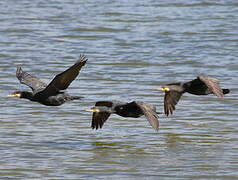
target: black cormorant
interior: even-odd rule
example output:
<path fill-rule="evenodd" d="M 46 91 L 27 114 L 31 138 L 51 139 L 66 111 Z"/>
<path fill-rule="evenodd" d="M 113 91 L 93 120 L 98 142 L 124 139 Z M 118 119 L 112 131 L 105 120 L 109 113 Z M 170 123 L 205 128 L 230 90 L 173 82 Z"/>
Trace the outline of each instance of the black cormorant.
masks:
<path fill-rule="evenodd" d="M 23 71 L 21 67 L 18 67 L 16 73 L 16 77 L 19 79 L 20 83 L 24 84 L 28 86 L 32 89 L 33 92 L 23 91 L 16 91 L 8 96 L 28 99 L 32 101 L 38 102 L 44 105 L 51 106 L 57 106 L 61 105 L 67 101 L 73 100 L 75 99 L 79 99 L 82 97 L 76 96 L 72 96 L 64 92 L 63 90 L 66 90 L 73 80 L 78 76 L 79 72 L 83 66 L 84 66 L 87 61 L 87 60 L 86 56 L 82 55 L 80 55 L 80 59 L 72 66 L 63 72 L 55 76 L 54 78 L 48 85 L 40 80 L 36 77 L 28 73 Z"/>
<path fill-rule="evenodd" d="M 137 118 L 143 115 L 145 115 L 145 116 L 151 125 L 154 129 L 158 130 L 159 126 L 158 116 L 156 111 L 156 107 L 155 106 L 148 103 L 143 102 L 139 101 L 134 101 L 127 103 L 122 102 L 118 101 L 97 101 L 94 108 L 86 109 L 86 111 L 93 112 L 92 121 L 91 127 L 96 129 L 101 128 L 105 122 L 109 117 L 112 114 L 116 114 L 123 117 L 130 117 Z"/>
<path fill-rule="evenodd" d="M 214 94 L 219 97 L 223 98 L 225 93 L 226 94 L 230 92 L 230 90 L 228 89 L 221 89 L 219 82 L 217 79 L 205 76 L 200 76 L 195 79 L 191 81 L 187 82 L 170 83 L 159 89 L 165 92 L 164 101 L 164 112 L 167 116 L 173 113 L 173 110 L 175 110 L 175 106 L 178 102 L 183 93 L 187 92 L 188 93 L 196 95 L 203 95 Z"/>

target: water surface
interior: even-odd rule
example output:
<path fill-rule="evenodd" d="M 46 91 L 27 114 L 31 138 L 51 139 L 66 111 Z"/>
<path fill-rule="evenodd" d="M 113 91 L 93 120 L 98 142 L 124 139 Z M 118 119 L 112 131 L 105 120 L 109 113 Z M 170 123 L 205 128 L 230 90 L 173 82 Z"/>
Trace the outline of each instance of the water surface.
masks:
<path fill-rule="evenodd" d="M 0 150 L 1 154 L 0 167 L 0 178 L 5 179 L 31 179 L 36 178 L 43 179 L 105 179 L 109 178 L 124 179 L 238 179 L 238 161 L 237 157 L 238 145 L 237 99 L 238 39 L 238 4 L 235 0 L 223 1 L 151 1 L 75 1 L 71 0 L 33 1 L 26 0 L 18 1 L 5 1 L 0 1 L 0 96 Z M 114 115 L 106 122 L 102 130 L 95 131 L 90 129 L 91 115 L 83 110 L 94 105 L 95 101 L 102 100 L 121 100 L 125 101 L 140 100 L 157 105 L 157 110 L 163 112 L 163 94 L 154 89 L 172 81 L 185 81 L 190 80 L 201 74 L 209 75 L 218 78 L 224 87 L 230 88 L 232 92 L 222 101 L 212 95 L 201 97 L 185 94 L 182 98 L 173 116 L 167 117 L 160 115 L 160 129 L 157 133 L 152 129 L 144 117 L 136 119 L 130 118 L 124 118 Z M 82 70 L 79 77 L 73 82 L 68 90 L 71 94 L 85 96 L 83 100 L 70 102 L 58 107 L 49 107 L 22 99 L 10 99 L 5 96 L 16 89 L 27 90 L 26 86 L 20 85 L 15 76 L 15 71 L 18 64 L 47 83 L 58 73 L 70 66 L 76 61 L 80 54 L 86 54 L 89 60 L 86 66 Z"/>

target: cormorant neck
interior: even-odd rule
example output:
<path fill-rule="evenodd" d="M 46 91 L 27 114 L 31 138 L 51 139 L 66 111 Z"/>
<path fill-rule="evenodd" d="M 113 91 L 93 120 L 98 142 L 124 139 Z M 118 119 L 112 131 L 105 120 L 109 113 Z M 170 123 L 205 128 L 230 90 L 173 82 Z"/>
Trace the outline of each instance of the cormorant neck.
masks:
<path fill-rule="evenodd" d="M 191 86 L 191 82 L 186 82 L 188 83 L 184 83 L 183 86 L 185 92 L 188 91 Z"/>
<path fill-rule="evenodd" d="M 20 98 L 29 99 L 29 100 L 33 100 L 33 96 L 34 96 L 32 92 L 22 91 L 21 94 Z"/>
<path fill-rule="evenodd" d="M 100 112 L 114 113 L 112 110 L 112 108 L 104 106 L 99 106 L 96 108 L 98 108 Z"/>

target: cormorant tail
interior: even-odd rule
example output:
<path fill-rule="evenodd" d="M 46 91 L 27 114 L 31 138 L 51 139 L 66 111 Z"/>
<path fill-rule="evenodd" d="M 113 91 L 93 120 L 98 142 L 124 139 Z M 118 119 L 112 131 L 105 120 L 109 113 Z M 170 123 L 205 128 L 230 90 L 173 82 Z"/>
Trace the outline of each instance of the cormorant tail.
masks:
<path fill-rule="evenodd" d="M 222 89 L 223 93 L 223 94 L 227 94 L 231 92 L 230 91 L 229 89 Z"/>

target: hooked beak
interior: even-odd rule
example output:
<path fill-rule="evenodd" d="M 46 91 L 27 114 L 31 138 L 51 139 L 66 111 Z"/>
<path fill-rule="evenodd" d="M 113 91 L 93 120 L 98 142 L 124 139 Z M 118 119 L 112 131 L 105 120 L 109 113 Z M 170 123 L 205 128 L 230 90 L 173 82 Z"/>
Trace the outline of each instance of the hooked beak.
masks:
<path fill-rule="evenodd" d="M 20 98 L 21 94 L 20 96 L 20 93 L 15 93 L 7 95 L 7 97 L 16 97 Z"/>
<path fill-rule="evenodd" d="M 171 90 L 167 87 L 163 87 L 161 88 L 157 89 L 163 91 L 165 91 L 163 92 L 169 91 Z"/>
<path fill-rule="evenodd" d="M 171 90 L 167 87 L 161 87 L 163 88 L 159 88 L 159 90 L 164 91 L 166 91 L 164 92 Z"/>
<path fill-rule="evenodd" d="M 90 112 L 100 112 L 100 110 L 95 108 L 90 108 L 92 109 L 85 109 L 85 111 Z"/>

